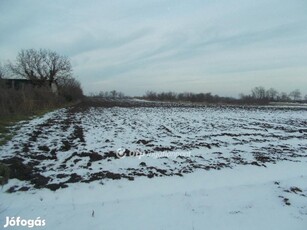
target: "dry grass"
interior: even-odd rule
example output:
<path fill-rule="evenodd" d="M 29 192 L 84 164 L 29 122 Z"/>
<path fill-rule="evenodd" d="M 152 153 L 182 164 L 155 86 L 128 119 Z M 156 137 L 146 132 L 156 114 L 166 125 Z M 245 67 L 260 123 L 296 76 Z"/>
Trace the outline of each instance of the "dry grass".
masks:
<path fill-rule="evenodd" d="M 62 103 L 63 103 L 64 99 L 60 97 L 55 96 L 48 88 L 42 87 L 38 88 L 28 87 L 23 88 L 25 89 L 20 90 L 1 88 L 0 95 L 0 116 L 6 116 L 18 114 L 19 115 L 30 115 L 39 109 L 43 109 L 52 107 L 57 106 Z"/>
<path fill-rule="evenodd" d="M 36 115 L 40 115 L 62 106 L 65 104 L 65 100 L 61 97 L 56 96 L 48 89 L 43 87 L 37 88 L 30 87 L 26 87 L 22 90 L 8 89 L 4 87 L 0 87 L 0 145 L 4 144 L 14 136 L 14 132 L 12 131 L 10 127 L 19 121 L 23 120 L 27 120 Z"/>

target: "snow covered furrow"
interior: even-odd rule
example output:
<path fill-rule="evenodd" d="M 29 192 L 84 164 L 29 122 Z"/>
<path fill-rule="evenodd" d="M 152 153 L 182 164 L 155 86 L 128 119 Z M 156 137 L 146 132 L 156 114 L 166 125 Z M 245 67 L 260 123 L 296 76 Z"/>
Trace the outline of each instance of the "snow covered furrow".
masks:
<path fill-rule="evenodd" d="M 98 107 L 89 108 L 75 108 L 60 110 L 29 122 L 22 125 L 19 134 L 10 142 L 1 148 L 1 158 L 3 162 L 36 172 L 23 177 L 18 174 L 14 177 L 28 181 L 36 188 L 46 187 L 54 190 L 78 182 L 102 181 L 110 179 L 125 179 L 132 180 L 136 177 L 148 177 L 179 176 L 199 170 L 206 170 L 232 168 L 238 165 L 249 165 L 253 167 L 264 167 L 268 164 L 280 161 L 306 161 L 307 151 L 307 132 L 305 127 L 307 114 L 306 110 L 285 109 L 281 111 L 275 108 L 260 109 L 256 108 L 226 107 L 154 107 L 150 108 L 140 107 L 123 108 L 119 107 L 106 108 Z M 31 187 L 24 188 L 19 186 L 11 191 L 31 189 Z M 120 148 L 125 156 L 121 159 L 117 154 Z"/>

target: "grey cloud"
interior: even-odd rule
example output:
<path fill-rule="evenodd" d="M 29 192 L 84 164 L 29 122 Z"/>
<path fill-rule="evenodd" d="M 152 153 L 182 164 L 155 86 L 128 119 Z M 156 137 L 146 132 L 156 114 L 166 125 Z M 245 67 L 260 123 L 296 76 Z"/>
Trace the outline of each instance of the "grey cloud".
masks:
<path fill-rule="evenodd" d="M 143 28 L 125 35 L 112 35 L 111 31 L 109 35 L 108 32 L 102 33 L 100 37 L 98 38 L 92 35 L 87 34 L 83 35 L 78 39 L 72 43 L 69 47 L 63 47 L 63 50 L 66 50 L 66 53 L 73 57 L 73 56 L 82 54 L 82 53 L 100 49 L 105 50 L 111 49 L 118 48 L 125 45 L 129 45 L 129 43 L 136 42 L 137 40 L 149 35 L 152 31 L 152 29 L 148 28 Z"/>
<path fill-rule="evenodd" d="M 100 81 L 113 82 L 116 89 L 116 82 L 127 81 L 131 76 L 135 76 L 145 85 L 153 82 L 157 85 L 167 82 L 181 81 L 192 87 L 196 85 L 195 81 L 204 82 L 213 75 L 218 85 L 227 77 L 229 82 L 236 75 L 248 82 L 250 78 L 249 72 L 254 70 L 255 78 L 263 79 L 262 71 L 267 73 L 286 68 L 292 68 L 295 73 L 302 75 L 307 74 L 306 62 L 307 34 L 306 28 L 307 18 L 306 13 L 307 5 L 303 0 L 274 0 L 270 1 L 262 0 L 257 1 L 247 0 L 223 1 L 205 0 L 169 0 L 147 1 L 134 0 L 120 1 L 62 1 L 58 0 L 50 1 L 0 1 L 0 59 L 4 60 L 16 55 L 20 48 L 48 48 L 69 56 L 73 60 L 75 71 L 81 82 L 87 83 L 86 91 L 91 91 L 90 86 Z M 283 77 L 283 85 L 288 86 L 286 72 Z M 183 84 L 173 84 L 175 91 L 177 86 Z M 305 87 L 301 83 L 298 87 Z"/>

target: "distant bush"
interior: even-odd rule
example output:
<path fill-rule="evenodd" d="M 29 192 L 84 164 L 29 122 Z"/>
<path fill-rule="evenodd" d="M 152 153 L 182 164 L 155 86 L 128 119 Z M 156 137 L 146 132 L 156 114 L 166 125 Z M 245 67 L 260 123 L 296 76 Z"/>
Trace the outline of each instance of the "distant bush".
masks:
<path fill-rule="evenodd" d="M 80 82 L 73 78 L 65 78 L 58 80 L 58 92 L 59 96 L 62 96 L 66 101 L 70 102 L 79 100 L 83 98 L 84 97 Z"/>

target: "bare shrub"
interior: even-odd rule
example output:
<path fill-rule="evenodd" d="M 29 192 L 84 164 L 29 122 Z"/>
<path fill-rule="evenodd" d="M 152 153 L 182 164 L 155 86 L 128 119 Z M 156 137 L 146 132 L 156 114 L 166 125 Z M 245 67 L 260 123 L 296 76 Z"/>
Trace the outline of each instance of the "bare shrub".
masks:
<path fill-rule="evenodd" d="M 61 96 L 66 99 L 65 100 L 70 102 L 72 101 L 76 101 L 83 98 L 83 93 L 80 82 L 73 78 L 62 78 L 58 80 L 58 92 L 59 96 Z"/>

